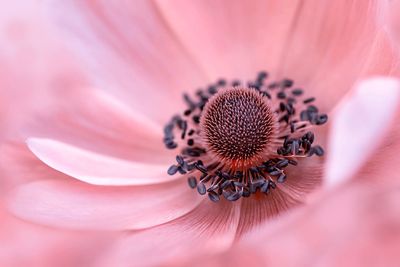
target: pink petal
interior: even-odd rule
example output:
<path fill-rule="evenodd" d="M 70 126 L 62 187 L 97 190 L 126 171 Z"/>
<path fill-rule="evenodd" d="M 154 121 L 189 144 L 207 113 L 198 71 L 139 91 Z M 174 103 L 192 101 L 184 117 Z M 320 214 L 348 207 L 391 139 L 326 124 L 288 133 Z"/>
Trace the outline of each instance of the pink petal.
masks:
<path fill-rule="evenodd" d="M 332 118 L 332 124 L 328 149 L 329 152 L 326 167 L 325 180 L 326 186 L 333 186 L 343 182 L 352 177 L 372 154 L 379 145 L 384 139 L 396 113 L 399 103 L 400 91 L 400 85 L 398 80 L 388 78 L 379 77 L 366 80 L 356 85 L 354 91 L 346 98 L 341 102 Z"/>
<path fill-rule="evenodd" d="M 383 1 L 384 5 L 383 6 L 384 10 L 382 13 L 382 17 L 381 19 L 393 42 L 394 46 L 398 49 L 400 49 L 400 20 L 398 15 L 400 10 L 400 1 L 396 0 L 391 0 L 393 1 Z"/>
<path fill-rule="evenodd" d="M 277 188 L 268 195 L 259 194 L 254 197 L 243 199 L 241 205 L 241 214 L 237 232 L 237 236 L 239 237 L 260 227 L 269 221 L 273 221 L 276 216 L 281 216 L 287 212 L 291 211 L 300 205 L 308 202 L 307 195 L 320 186 L 322 178 L 323 160 L 320 158 L 313 157 L 315 158 L 308 158 L 304 160 L 300 160 L 298 166 L 290 166 L 285 169 L 288 179 L 283 183 L 277 183 Z"/>
<path fill-rule="evenodd" d="M 186 266 L 191 262 L 190 266 L 288 266 L 396 266 L 400 259 L 398 251 L 398 246 L 400 239 L 400 218 L 398 210 L 398 203 L 400 199 L 399 189 L 388 186 L 371 186 L 365 183 L 353 183 L 341 188 L 336 188 L 332 194 L 324 196 L 311 205 L 279 219 L 272 223 L 264 224 L 262 228 L 244 237 L 228 252 L 212 256 L 193 259 L 179 266 Z"/>
<path fill-rule="evenodd" d="M 130 108 L 106 93 L 92 88 L 83 88 L 77 87 L 61 94 L 55 94 L 52 105 L 47 109 L 45 114 L 35 117 L 32 124 L 25 128 L 24 134 L 28 137 L 33 136 L 37 137 L 54 139 L 74 145 L 80 148 L 106 155 L 137 162 L 160 164 L 169 164 L 173 153 L 164 148 L 162 141 L 162 125 L 158 124 L 146 117 L 142 114 L 134 112 Z"/>
<path fill-rule="evenodd" d="M 100 266 L 123 266 L 128 262 L 132 263 L 136 266 L 164 266 L 170 263 L 174 265 L 178 262 L 188 258 L 193 255 L 206 255 L 211 252 L 215 253 L 228 249 L 233 243 L 240 213 L 239 204 L 223 201 L 217 203 L 213 203 L 206 198 L 196 209 L 180 218 L 163 225 L 136 233 L 132 233 L 127 235 L 117 243 L 104 257 L 100 259 Z"/>
<path fill-rule="evenodd" d="M 1 206 L 0 211 L 0 218 L 1 222 L 0 235 L 1 248 L 0 253 L 0 265 L 13 267 L 24 266 L 40 267 L 63 266 L 86 266 L 91 264 L 95 258 L 103 254 L 102 252 L 110 243 L 115 237 L 107 233 L 76 231 L 67 231 L 40 226 L 19 219 L 6 212 Z"/>
<path fill-rule="evenodd" d="M 97 185 L 113 185 L 118 186 L 151 184 L 169 181 L 179 178 L 179 175 L 171 176 L 167 174 L 168 165 L 144 164 L 133 162 L 98 154 L 56 140 L 35 138 L 30 138 L 26 141 L 30 149 L 38 158 L 51 167 L 70 176 L 87 183 Z"/>
<path fill-rule="evenodd" d="M 277 78 L 288 77 L 294 79 L 297 85 L 305 88 L 308 94 L 318 96 L 319 105 L 325 107 L 325 112 L 329 111 L 341 97 L 361 75 L 372 74 L 388 74 L 397 60 L 392 53 L 384 34 L 376 19 L 377 1 L 357 0 L 350 3 L 344 0 L 324 2 L 318 1 L 246 1 L 234 0 L 227 4 L 223 1 L 181 1 L 156 1 L 177 35 L 201 65 L 213 79 L 223 75 L 232 78 L 252 79 L 257 71 L 264 69 L 271 71 L 272 75 Z"/>
<path fill-rule="evenodd" d="M 130 105 L 135 110 L 159 122 L 165 123 L 183 104 L 175 102 L 181 99 L 182 90 L 193 89 L 207 81 L 201 70 L 194 64 L 191 57 L 173 33 L 155 4 L 147 1 L 132 2 L 126 1 L 96 1 L 76 2 L 64 1 L 49 4 L 48 13 L 50 17 L 56 21 L 59 27 L 55 29 L 57 33 L 62 33 L 61 37 L 77 51 L 90 76 L 97 84 L 99 88 L 107 90 Z"/>
<path fill-rule="evenodd" d="M 275 71 L 280 63 L 286 46 L 285 41 L 290 33 L 291 25 L 297 9 L 297 4 L 292 1 L 245 1 L 236 0 L 227 2 L 223 1 L 178 1 L 173 2 L 163 1 L 156 1 L 159 7 L 174 32 L 211 78 L 216 79 L 222 76 L 231 79 L 237 78 L 246 80 L 254 78 L 258 71 L 266 69 Z"/>
<path fill-rule="evenodd" d="M 67 179 L 59 179 L 55 180 L 43 180 L 22 185 L 11 192 L 7 198 L 7 205 L 10 211 L 18 217 L 26 220 L 51 226 L 81 229 L 143 229 L 170 221 L 187 213 L 195 208 L 202 198 L 188 187 L 187 181 L 183 179 L 173 182 L 150 186 L 122 187 L 98 187 Z"/>

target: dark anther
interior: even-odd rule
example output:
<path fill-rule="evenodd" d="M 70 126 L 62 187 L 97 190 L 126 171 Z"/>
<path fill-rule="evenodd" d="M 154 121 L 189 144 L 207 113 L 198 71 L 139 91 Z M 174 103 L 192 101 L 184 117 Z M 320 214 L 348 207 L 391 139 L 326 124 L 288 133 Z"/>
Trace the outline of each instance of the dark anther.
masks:
<path fill-rule="evenodd" d="M 205 187 L 204 183 L 199 183 L 197 186 L 197 190 L 200 195 L 202 195 L 206 194 L 206 185 Z"/>
<path fill-rule="evenodd" d="M 241 188 L 244 187 L 244 184 L 240 182 L 235 182 L 237 181 L 233 182 L 234 186 Z"/>
<path fill-rule="evenodd" d="M 268 193 L 269 191 L 269 183 L 268 181 L 266 182 L 261 186 L 260 191 L 264 193 Z"/>
<path fill-rule="evenodd" d="M 310 112 L 318 113 L 318 108 L 316 106 L 312 105 L 311 105 L 307 107 L 307 110 Z"/>
<path fill-rule="evenodd" d="M 231 185 L 232 181 L 231 180 L 227 180 L 225 181 L 221 184 L 221 188 L 224 189 L 230 185 Z"/>
<path fill-rule="evenodd" d="M 259 73 L 257 77 L 257 79 L 263 79 L 267 78 L 268 74 L 267 72 L 263 71 L 259 72 Z"/>
<path fill-rule="evenodd" d="M 184 115 L 187 116 L 191 114 L 192 110 L 190 109 L 188 109 L 184 111 Z"/>
<path fill-rule="evenodd" d="M 301 89 L 294 89 L 292 92 L 293 95 L 298 96 L 302 95 L 303 94 L 303 90 Z"/>
<path fill-rule="evenodd" d="M 229 179 L 232 177 L 226 172 L 220 172 L 221 177 L 224 179 Z"/>
<path fill-rule="evenodd" d="M 208 194 L 209 199 L 214 202 L 218 202 L 220 199 L 219 195 L 213 191 L 210 191 Z"/>
<path fill-rule="evenodd" d="M 232 194 L 230 194 L 227 198 L 227 200 L 231 201 L 235 201 L 239 199 L 241 197 L 241 193 L 240 192 L 236 192 Z"/>
<path fill-rule="evenodd" d="M 284 79 L 282 82 L 282 86 L 284 87 L 288 87 L 287 88 L 292 86 L 293 84 L 293 80 L 288 79 Z"/>
<path fill-rule="evenodd" d="M 263 90 L 262 95 L 268 98 L 269 99 L 271 99 L 271 95 L 267 92 L 264 91 Z"/>
<path fill-rule="evenodd" d="M 222 79 L 221 79 L 217 81 L 217 85 L 220 86 L 225 86 L 226 84 L 226 80 Z"/>
<path fill-rule="evenodd" d="M 322 147 L 318 145 L 313 147 L 314 149 L 315 154 L 318 156 L 322 156 L 324 155 L 324 151 Z"/>
<path fill-rule="evenodd" d="M 306 110 L 302 110 L 304 111 L 301 111 L 300 115 L 300 119 L 303 121 L 308 121 L 309 119 L 309 112 Z"/>
<path fill-rule="evenodd" d="M 250 170 L 250 172 L 254 173 L 252 174 L 259 173 L 259 171 L 257 167 L 252 167 L 248 170 Z"/>
<path fill-rule="evenodd" d="M 173 142 L 169 142 L 171 143 L 166 143 L 166 147 L 169 149 L 173 149 L 177 148 L 177 143 Z"/>
<path fill-rule="evenodd" d="M 188 178 L 188 181 L 189 187 L 193 189 L 196 188 L 197 184 L 197 181 L 195 177 L 193 176 L 192 176 Z"/>
<path fill-rule="evenodd" d="M 314 140 L 314 135 L 313 133 L 309 131 L 308 133 L 307 131 L 307 133 L 303 135 L 302 140 L 307 140 L 312 144 Z"/>
<path fill-rule="evenodd" d="M 276 170 L 268 173 L 272 176 L 276 176 L 280 174 L 282 172 L 278 170 Z"/>
<path fill-rule="evenodd" d="M 214 86 L 209 86 L 208 88 L 208 92 L 212 95 L 216 93 L 217 93 L 217 88 Z"/>
<path fill-rule="evenodd" d="M 250 197 L 251 193 L 249 189 L 246 187 L 244 187 L 243 190 L 242 196 L 245 197 Z"/>
<path fill-rule="evenodd" d="M 299 142 L 296 140 L 294 140 L 291 145 L 291 152 L 293 155 L 297 155 L 299 151 Z"/>
<path fill-rule="evenodd" d="M 193 120 L 196 124 L 200 123 L 200 116 L 196 115 L 192 117 Z"/>
<path fill-rule="evenodd" d="M 282 173 L 278 178 L 277 181 L 278 183 L 282 183 L 285 182 L 286 178 L 286 175 Z"/>
<path fill-rule="evenodd" d="M 295 129 L 295 127 L 294 122 L 293 124 L 291 121 L 290 126 L 291 133 L 294 133 Z"/>
<path fill-rule="evenodd" d="M 302 102 L 305 104 L 307 104 L 313 102 L 315 99 L 315 97 L 311 97 L 306 99 Z"/>
<path fill-rule="evenodd" d="M 286 106 L 286 109 L 289 115 L 293 115 L 295 113 L 295 109 L 293 108 L 292 104 L 288 103 Z"/>
<path fill-rule="evenodd" d="M 277 93 L 277 97 L 280 99 L 285 99 L 286 97 L 286 96 L 285 92 L 281 91 Z"/>
<path fill-rule="evenodd" d="M 174 125 L 175 124 L 169 123 L 171 124 L 167 124 L 164 128 L 164 134 L 169 137 L 172 136 Z"/>
<path fill-rule="evenodd" d="M 193 176 L 192 176 L 188 178 L 188 183 L 190 187 L 190 188 L 194 189 L 197 185 L 197 181 L 195 177 Z"/>
<path fill-rule="evenodd" d="M 303 147 L 305 151 L 309 151 L 310 147 L 311 149 L 311 144 L 309 140 L 303 140 L 302 144 L 302 148 Z"/>
<path fill-rule="evenodd" d="M 176 159 L 177 163 L 180 165 L 184 165 L 185 162 L 182 156 L 178 155 L 177 154 Z"/>
<path fill-rule="evenodd" d="M 195 132 L 192 128 L 188 133 L 189 136 L 192 136 Z"/>
<path fill-rule="evenodd" d="M 282 110 L 282 112 L 286 110 L 286 106 L 285 103 L 281 102 L 280 102 L 279 106 L 281 112 Z"/>
<path fill-rule="evenodd" d="M 205 153 L 205 150 L 201 148 L 195 147 L 191 148 L 193 147 L 188 147 L 182 150 L 182 154 L 189 156 L 198 157 Z"/>
<path fill-rule="evenodd" d="M 194 109 L 196 106 L 197 105 L 193 102 L 188 94 L 184 94 L 184 96 L 183 96 L 186 103 L 190 108 L 190 109 Z"/>
<path fill-rule="evenodd" d="M 186 174 L 187 173 L 182 167 L 178 167 L 178 172 L 181 174 Z"/>
<path fill-rule="evenodd" d="M 195 163 L 195 168 L 202 172 L 203 173 L 207 173 L 207 170 L 205 166 L 201 164 Z"/>
<path fill-rule="evenodd" d="M 239 86 L 241 83 L 241 82 L 237 80 L 232 82 L 232 86 L 235 87 Z"/>
<path fill-rule="evenodd" d="M 318 125 L 321 125 L 327 122 L 328 118 L 329 117 L 325 114 L 320 114 L 322 115 L 319 115 L 316 121 L 317 126 Z"/>
<path fill-rule="evenodd" d="M 175 165 L 171 165 L 168 170 L 167 172 L 169 175 L 173 175 L 177 173 L 179 168 L 179 167 Z"/>
<path fill-rule="evenodd" d="M 275 82 L 268 85 L 269 90 L 270 89 L 273 89 L 278 87 L 279 85 L 279 84 Z"/>
<path fill-rule="evenodd" d="M 285 159 L 283 159 L 279 161 L 276 165 L 276 167 L 280 168 L 284 168 L 284 167 L 288 166 L 289 162 L 289 160 Z"/>
<path fill-rule="evenodd" d="M 194 144 L 194 140 L 192 139 L 188 139 L 187 143 L 189 146 L 193 146 Z"/>
<path fill-rule="evenodd" d="M 289 120 L 289 116 L 287 115 L 285 115 L 279 119 L 279 122 L 281 122 L 285 121 L 287 124 Z"/>

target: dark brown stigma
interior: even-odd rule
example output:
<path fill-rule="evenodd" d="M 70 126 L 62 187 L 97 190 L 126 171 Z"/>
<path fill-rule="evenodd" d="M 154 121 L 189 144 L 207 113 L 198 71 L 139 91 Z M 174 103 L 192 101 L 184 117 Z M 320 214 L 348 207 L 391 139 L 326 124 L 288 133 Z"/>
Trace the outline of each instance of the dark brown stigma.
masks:
<path fill-rule="evenodd" d="M 293 88 L 293 81 L 286 79 L 276 82 L 266 83 L 267 73 L 261 71 L 255 81 L 249 82 L 245 87 L 237 80 L 229 84 L 223 79 L 205 89 L 196 91 L 195 99 L 185 94 L 184 99 L 188 107 L 181 115 L 174 116 L 164 129 L 164 142 L 167 148 L 174 149 L 181 146 L 181 152 L 176 157 L 176 163 L 168 169 L 168 174 L 173 175 L 177 173 L 187 176 L 190 188 L 197 188 L 198 194 L 207 194 L 212 201 L 218 201 L 221 196 L 232 202 L 242 197 L 248 197 L 257 192 L 268 194 L 287 179 L 285 168 L 297 166 L 299 159 L 315 155 L 321 156 L 325 153 L 320 146 L 313 144 L 315 138 L 312 129 L 315 125 L 323 125 L 327 120 L 327 115 L 319 113 L 318 108 L 313 105 L 315 98 L 303 98 L 303 90 L 299 88 Z"/>
<path fill-rule="evenodd" d="M 263 158 L 263 153 L 267 145 L 271 143 L 275 130 L 275 123 L 273 113 L 267 99 L 262 96 L 258 91 L 242 87 L 227 87 L 222 89 L 208 101 L 204 109 L 201 119 L 200 127 L 204 145 L 209 153 L 212 153 L 220 161 L 230 165 L 234 170 L 241 170 L 253 164 L 258 164 Z"/>

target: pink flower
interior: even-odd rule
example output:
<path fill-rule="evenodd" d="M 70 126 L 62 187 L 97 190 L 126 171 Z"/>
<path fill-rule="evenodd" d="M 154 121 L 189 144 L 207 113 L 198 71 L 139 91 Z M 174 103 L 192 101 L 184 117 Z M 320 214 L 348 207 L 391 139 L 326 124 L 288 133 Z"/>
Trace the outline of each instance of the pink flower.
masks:
<path fill-rule="evenodd" d="M 69 237 L 78 231 L 96 231 L 96 237 L 85 234 L 92 242 L 106 243 L 90 254 L 94 259 L 91 264 L 102 266 L 144 266 L 181 263 L 194 257 L 201 262 L 203 254 L 226 252 L 230 256 L 240 254 L 241 249 L 254 252 L 257 264 L 266 260 L 259 255 L 269 252 L 253 248 L 262 242 L 267 243 L 266 247 L 284 250 L 289 243 L 288 257 L 307 261 L 315 258 L 304 256 L 314 248 L 312 242 L 303 248 L 298 240 L 288 240 L 278 234 L 281 229 L 289 229 L 288 233 L 299 234 L 296 225 L 301 225 L 312 238 L 319 238 L 310 230 L 320 223 L 319 218 L 336 220 L 328 211 L 337 210 L 347 215 L 343 203 L 349 202 L 352 209 L 370 207 L 370 197 L 376 193 L 357 179 L 348 182 L 370 158 L 379 170 L 387 160 L 386 153 L 395 153 L 384 146 L 398 105 L 398 81 L 390 78 L 374 78 L 362 83 L 356 83 L 370 75 L 397 75 L 397 58 L 380 19 L 376 19 L 382 4 L 377 1 L 340 1 L 330 3 L 281 1 L 198 1 L 154 2 L 140 1 L 133 4 L 123 1 L 104 4 L 99 1 L 52 3 L 47 11 L 67 33 L 65 40 L 78 54 L 79 61 L 92 82 L 89 87 L 86 81 L 59 80 L 52 86 L 61 89 L 52 93 L 48 108 L 20 131 L 26 139 L 26 144 L 10 142 L 4 145 L 1 163 L 6 180 L 24 177 L 7 192 L 5 206 L 15 216 L 31 223 L 64 229 Z M 275 81 L 287 77 L 306 89 L 307 96 L 316 96 L 319 109 L 333 118 L 330 126 L 315 131 L 318 144 L 327 145 L 327 163 L 316 157 L 302 160 L 289 173 L 287 180 L 267 195 L 260 194 L 233 202 L 223 201 L 215 203 L 189 189 L 186 176 L 170 176 L 165 173 L 177 154 L 162 147 L 163 127 L 174 114 L 185 110 L 180 96 L 187 88 L 192 95 L 197 86 L 205 86 L 222 77 L 246 81 L 263 69 L 267 69 Z M 371 170 L 365 170 L 372 185 L 386 193 L 386 185 L 395 186 L 393 179 L 371 175 Z M 358 227 L 343 219 L 343 231 L 330 224 L 333 234 L 347 234 Z M 365 218 L 367 231 L 375 218 L 370 214 L 355 215 L 350 222 Z M 276 261 L 267 256 L 266 262 L 289 264 L 293 262 Z M 345 193 L 339 191 L 347 183 L 352 183 Z M 329 235 L 323 241 L 327 247 L 333 236 Z M 367 202 L 357 206 L 355 196 Z M 268 243 L 270 235 L 277 245 Z M 238 255 L 238 263 L 247 256 Z M 395 134 L 391 142 L 398 144 Z M 304 249 L 295 257 L 299 247 Z M 358 238 L 363 231 L 353 234 Z M 331 197 L 337 191 L 339 198 Z M 309 221 L 306 213 L 312 213 Z"/>

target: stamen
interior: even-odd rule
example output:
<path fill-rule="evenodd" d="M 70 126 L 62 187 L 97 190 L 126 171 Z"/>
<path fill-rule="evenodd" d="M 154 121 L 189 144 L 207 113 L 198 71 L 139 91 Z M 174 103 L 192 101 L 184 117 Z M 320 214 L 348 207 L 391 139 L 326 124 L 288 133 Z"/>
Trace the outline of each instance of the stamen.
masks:
<path fill-rule="evenodd" d="M 315 155 L 324 156 L 324 150 L 320 145 L 313 145 L 315 137 L 311 129 L 315 126 L 326 124 L 328 118 L 326 114 L 320 114 L 318 108 L 310 103 L 315 101 L 314 96 L 302 100 L 303 89 L 291 89 L 295 83 L 289 79 L 267 83 L 268 73 L 263 71 L 258 74 L 255 80 L 247 83 L 248 87 L 241 86 L 242 82 L 236 80 L 229 82 L 224 79 L 220 79 L 214 84 L 209 85 L 206 90 L 197 90 L 194 98 L 184 93 L 184 100 L 188 108 L 183 111 L 183 117 L 178 115 L 173 117 L 164 129 L 164 144 L 169 149 L 181 148 L 180 153 L 176 157 L 176 164 L 172 165 L 167 171 L 170 176 L 179 173 L 184 175 L 189 174 L 188 181 L 189 188 L 196 188 L 199 194 L 203 195 L 207 194 L 211 201 L 216 202 L 222 197 L 230 201 L 236 201 L 242 197 L 246 198 L 258 192 L 265 194 L 269 194 L 277 187 L 277 183 L 283 183 L 290 178 L 285 173 L 285 168 L 299 165 L 298 160 Z M 178 132 L 179 139 L 175 137 Z"/>

